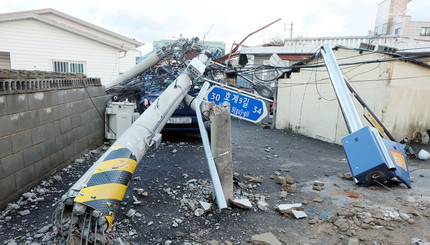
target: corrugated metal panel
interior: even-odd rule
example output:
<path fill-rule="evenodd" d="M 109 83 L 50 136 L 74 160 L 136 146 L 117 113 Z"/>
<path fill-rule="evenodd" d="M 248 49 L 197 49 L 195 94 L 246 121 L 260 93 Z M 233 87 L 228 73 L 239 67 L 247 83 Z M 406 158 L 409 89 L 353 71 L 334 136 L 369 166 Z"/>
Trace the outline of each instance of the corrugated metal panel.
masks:
<path fill-rule="evenodd" d="M 9 52 L 0 52 L 0 69 L 11 69 L 10 54 Z"/>

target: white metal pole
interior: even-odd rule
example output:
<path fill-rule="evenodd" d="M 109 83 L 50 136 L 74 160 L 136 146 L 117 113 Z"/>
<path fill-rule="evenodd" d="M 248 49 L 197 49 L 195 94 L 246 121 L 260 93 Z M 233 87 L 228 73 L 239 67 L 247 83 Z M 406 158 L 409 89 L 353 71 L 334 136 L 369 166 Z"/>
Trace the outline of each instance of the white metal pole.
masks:
<path fill-rule="evenodd" d="M 329 44 L 325 44 L 322 48 L 321 53 L 325 62 L 328 72 L 342 111 L 349 131 L 351 133 L 355 132 L 363 127 L 363 126 L 353 102 L 351 95 L 347 86 L 346 85 L 343 77 L 331 48 Z"/>

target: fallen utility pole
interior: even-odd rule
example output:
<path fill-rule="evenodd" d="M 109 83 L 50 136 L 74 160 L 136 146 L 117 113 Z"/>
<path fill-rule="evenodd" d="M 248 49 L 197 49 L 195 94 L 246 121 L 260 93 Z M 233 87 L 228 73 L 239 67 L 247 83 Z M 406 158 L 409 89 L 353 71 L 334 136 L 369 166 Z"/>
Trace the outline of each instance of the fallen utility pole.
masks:
<path fill-rule="evenodd" d="M 340 70 L 335 57 L 330 46 L 326 44 L 321 49 L 321 54 L 324 60 L 342 112 L 349 132 L 350 134 L 342 139 L 342 143 L 350 166 L 351 171 L 356 181 L 365 186 L 377 183 L 383 185 L 384 182 L 390 179 L 395 178 L 403 182 L 406 186 L 410 188 L 411 184 L 408 167 L 403 145 L 396 142 L 383 139 L 380 135 L 377 129 L 373 127 L 363 126 L 352 100 L 350 92 Z"/>
<path fill-rule="evenodd" d="M 129 183 L 137 166 L 149 148 L 158 144 L 161 140 L 160 132 L 174 111 L 192 86 L 192 82 L 199 78 L 204 72 L 209 61 L 208 55 L 202 54 L 193 59 L 182 74 L 173 82 L 166 89 L 152 104 L 118 139 L 105 153 L 62 198 L 62 202 L 58 205 L 54 219 L 54 223 L 63 237 L 67 239 L 67 244 L 72 244 L 94 243 L 98 242 L 103 243 L 108 239 L 104 232 L 112 227 L 115 215 Z"/>

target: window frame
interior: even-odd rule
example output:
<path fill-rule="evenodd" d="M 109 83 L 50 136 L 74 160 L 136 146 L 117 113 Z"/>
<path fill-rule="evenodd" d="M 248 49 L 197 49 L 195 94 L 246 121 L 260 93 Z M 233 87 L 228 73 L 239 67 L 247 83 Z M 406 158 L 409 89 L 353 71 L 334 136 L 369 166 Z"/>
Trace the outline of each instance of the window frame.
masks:
<path fill-rule="evenodd" d="M 54 72 L 67 73 L 87 74 L 86 73 L 86 62 L 84 61 L 61 60 L 52 60 L 52 68 Z"/>
<path fill-rule="evenodd" d="M 421 30 L 420 36 L 430 36 L 430 27 L 422 27 Z"/>

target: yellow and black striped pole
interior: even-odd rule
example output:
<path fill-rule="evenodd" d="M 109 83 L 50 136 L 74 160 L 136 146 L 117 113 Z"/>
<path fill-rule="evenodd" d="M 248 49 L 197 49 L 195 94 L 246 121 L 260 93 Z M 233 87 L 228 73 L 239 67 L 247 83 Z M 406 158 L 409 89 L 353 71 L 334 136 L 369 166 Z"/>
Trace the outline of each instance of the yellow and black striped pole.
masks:
<path fill-rule="evenodd" d="M 85 184 L 74 201 L 93 208 L 100 211 L 106 218 L 110 227 L 112 226 L 115 213 L 123 198 L 132 176 L 136 168 L 137 160 L 133 153 L 127 148 L 116 146 L 110 152 L 101 162 Z"/>

